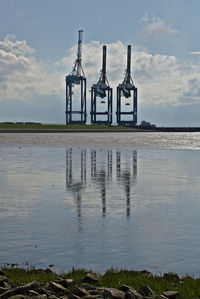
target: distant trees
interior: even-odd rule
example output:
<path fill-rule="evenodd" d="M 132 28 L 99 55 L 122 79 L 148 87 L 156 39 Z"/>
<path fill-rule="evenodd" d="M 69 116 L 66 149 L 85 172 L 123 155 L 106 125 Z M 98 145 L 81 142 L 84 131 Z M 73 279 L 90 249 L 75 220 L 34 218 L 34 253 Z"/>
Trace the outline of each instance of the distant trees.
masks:
<path fill-rule="evenodd" d="M 155 124 L 151 124 L 151 123 L 146 121 L 142 121 L 140 125 L 139 126 L 139 127 L 147 129 L 151 129 L 156 128 L 156 125 Z"/>

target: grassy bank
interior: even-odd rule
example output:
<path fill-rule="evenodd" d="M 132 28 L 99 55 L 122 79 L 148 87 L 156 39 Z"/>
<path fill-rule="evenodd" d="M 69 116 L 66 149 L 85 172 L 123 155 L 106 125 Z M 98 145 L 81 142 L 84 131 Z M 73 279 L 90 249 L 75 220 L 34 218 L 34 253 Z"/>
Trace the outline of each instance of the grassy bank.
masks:
<path fill-rule="evenodd" d="M 0 132 L 35 132 L 33 131 L 40 132 L 92 132 L 92 131 L 96 132 L 100 131 L 101 132 L 126 132 L 141 131 L 141 129 L 127 127 L 119 126 L 96 125 L 81 125 L 77 124 L 71 125 L 62 125 L 50 124 L 30 123 L 0 123 Z"/>
<path fill-rule="evenodd" d="M 71 125 L 45 124 L 28 122 L 22 123 L 7 122 L 5 123 L 0 123 L 0 133 L 65 133 L 63 132 L 70 133 L 75 133 L 75 132 L 79 133 L 86 132 L 84 133 L 91 132 L 110 132 L 108 133 L 117 132 L 167 132 L 180 133 L 189 132 L 193 133 L 196 132 L 200 132 L 200 127 L 144 127 L 140 126 L 132 127 L 121 126 L 95 125 L 87 125 L 75 124 Z"/>
<path fill-rule="evenodd" d="M 102 277 L 102 281 L 95 284 L 101 286 L 107 287 L 118 288 L 123 285 L 128 285 L 139 291 L 140 287 L 143 285 L 147 285 L 151 287 L 156 294 L 161 294 L 165 291 L 170 290 L 174 290 L 179 292 L 180 294 L 177 298 L 189 299 L 190 298 L 200 298 L 200 279 L 194 278 L 187 276 L 180 278 L 175 274 L 170 273 L 162 276 L 155 276 L 150 273 L 146 271 L 134 271 L 122 270 L 116 271 L 112 270 L 108 270 Z M 70 278 L 75 280 L 77 285 L 81 282 L 88 272 L 89 271 L 83 270 L 78 270 L 72 269 L 70 272 L 61 274 L 59 275 L 49 270 L 27 270 L 16 268 L 2 268 L 3 272 L 5 273 L 8 278 L 10 283 L 14 285 L 19 285 L 30 282 L 34 280 L 38 281 L 38 283 L 42 285 L 42 284 L 58 279 L 58 276 L 65 279 Z"/>

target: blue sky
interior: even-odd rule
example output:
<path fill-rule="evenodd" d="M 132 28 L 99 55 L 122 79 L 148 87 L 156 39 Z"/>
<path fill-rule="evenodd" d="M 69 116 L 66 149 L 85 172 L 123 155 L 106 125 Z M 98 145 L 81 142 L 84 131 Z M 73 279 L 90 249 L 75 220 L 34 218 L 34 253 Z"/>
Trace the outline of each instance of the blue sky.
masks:
<path fill-rule="evenodd" d="M 200 44 L 199 40 L 200 28 L 200 0 L 187 1 L 183 0 L 106 0 L 99 1 L 93 0 L 78 1 L 58 0 L 0 0 L 0 121 L 39 121 L 45 123 L 65 123 L 65 76 L 71 71 L 76 55 L 77 38 L 79 28 L 84 30 L 83 58 L 82 63 L 88 82 L 88 88 L 98 80 L 101 64 L 102 45 L 106 44 L 108 49 L 107 60 L 107 76 L 110 84 L 114 91 L 114 109 L 116 100 L 115 95 L 116 86 L 123 80 L 126 63 L 126 49 L 128 44 L 132 44 L 132 76 L 135 84 L 138 88 L 139 94 L 138 102 L 139 112 L 138 116 L 139 122 L 143 120 L 149 121 L 158 125 L 200 126 L 199 114 L 200 110 Z M 90 106 L 90 95 L 89 90 L 87 94 L 88 110 Z"/>

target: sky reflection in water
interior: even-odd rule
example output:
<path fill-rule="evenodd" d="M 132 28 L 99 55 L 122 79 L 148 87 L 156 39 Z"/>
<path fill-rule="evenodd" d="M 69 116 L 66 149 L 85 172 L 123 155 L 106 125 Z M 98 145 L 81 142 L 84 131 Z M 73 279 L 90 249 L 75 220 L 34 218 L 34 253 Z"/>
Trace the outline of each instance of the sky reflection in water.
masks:
<path fill-rule="evenodd" d="M 70 146 L 65 148 L 39 147 L 2 147 L 0 151 L 0 264 L 7 263 L 32 264 L 38 267 L 45 267 L 49 264 L 55 264 L 57 270 L 65 270 L 74 267 L 85 267 L 101 272 L 112 266 L 122 268 L 146 269 L 157 273 L 172 271 L 182 274 L 187 273 L 198 275 L 199 271 L 198 265 L 200 253 L 199 212 L 200 177 L 198 168 L 199 152 L 187 150 L 172 150 L 130 149 L 111 147 Z"/>

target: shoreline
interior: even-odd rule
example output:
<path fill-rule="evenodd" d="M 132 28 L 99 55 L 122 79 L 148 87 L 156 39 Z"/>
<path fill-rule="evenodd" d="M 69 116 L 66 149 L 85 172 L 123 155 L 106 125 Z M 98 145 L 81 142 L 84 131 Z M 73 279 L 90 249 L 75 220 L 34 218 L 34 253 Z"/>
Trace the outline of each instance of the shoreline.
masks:
<path fill-rule="evenodd" d="M 48 124 L 26 123 L 22 124 L 12 123 L 0 123 L 0 133 L 98 133 L 98 132 L 102 133 L 107 132 L 111 133 L 120 132 L 118 133 L 125 132 L 143 132 L 148 131 L 148 130 L 135 127 L 136 128 L 117 126 L 95 125 L 60 125 Z"/>
<path fill-rule="evenodd" d="M 123 126 L 96 125 L 90 125 L 74 124 L 70 125 L 48 124 L 36 123 L 28 122 L 26 123 L 0 123 L 0 133 L 125 133 L 127 132 L 132 133 L 151 132 L 149 133 L 159 132 L 176 133 L 174 132 L 182 133 L 180 132 L 187 133 L 192 132 L 192 133 L 196 132 L 200 132 L 200 127 L 157 127 L 153 125 L 145 126 L 137 126 L 133 127 Z"/>
<path fill-rule="evenodd" d="M 113 128 L 103 129 L 99 128 L 97 129 L 83 128 L 75 129 L 77 128 L 71 129 L 73 128 L 67 129 L 68 128 L 63 129 L 59 129 L 55 128 L 56 129 L 48 128 L 9 128 L 3 129 L 5 128 L 0 128 L 0 133 L 191 133 L 200 132 L 200 128 L 170 128 L 164 127 L 166 128 L 146 129 L 133 128 L 129 128 L 111 129 Z"/>
<path fill-rule="evenodd" d="M 123 133 L 132 133 L 145 132 L 149 132 L 149 130 L 131 130 L 133 129 L 127 130 L 118 130 L 100 129 L 78 129 L 0 129 L 0 133 Z M 156 131 L 152 131 L 150 132 L 154 132 Z"/>
<path fill-rule="evenodd" d="M 161 276 L 157 276 L 148 271 L 121 270 L 109 269 L 103 275 L 83 269 L 72 269 L 71 271 L 60 274 L 57 274 L 50 269 L 30 269 L 26 270 L 21 268 L 1 268 L 0 273 L 1 282 L 0 298 L 15 298 L 15 296 L 20 296 L 20 298 L 32 298 L 66 298 L 75 299 L 83 298 L 92 299 L 116 298 L 120 299 L 131 298 L 137 298 L 144 299 L 149 298 L 154 299 L 163 298 L 179 299 L 177 298 L 190 299 L 199 298 L 200 287 L 198 278 L 194 278 L 190 276 L 180 277 L 174 273 L 166 273 Z"/>

